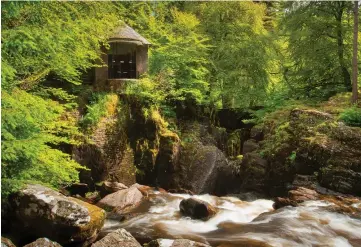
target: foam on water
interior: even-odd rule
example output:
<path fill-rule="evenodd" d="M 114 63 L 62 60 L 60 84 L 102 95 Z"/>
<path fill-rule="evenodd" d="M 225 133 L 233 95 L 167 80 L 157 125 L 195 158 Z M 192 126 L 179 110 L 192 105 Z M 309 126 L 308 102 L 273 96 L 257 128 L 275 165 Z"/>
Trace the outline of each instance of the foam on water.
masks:
<path fill-rule="evenodd" d="M 332 203 L 321 201 L 308 201 L 297 207 L 287 207 L 277 210 L 272 209 L 273 201 L 261 199 L 250 202 L 243 201 L 235 197 L 217 197 L 209 195 L 201 195 L 193 196 L 185 194 L 166 194 L 156 193 L 151 200 L 151 205 L 137 216 L 123 222 L 107 220 L 104 229 L 125 228 L 134 233 L 141 233 L 159 238 L 186 238 L 210 243 L 215 246 L 222 243 L 231 243 L 236 245 L 245 241 L 258 241 L 266 243 L 272 246 L 334 246 L 347 247 L 352 246 L 349 240 L 361 242 L 361 221 L 348 216 L 326 210 Z M 216 215 L 206 221 L 196 220 L 181 216 L 179 212 L 179 205 L 182 200 L 191 197 L 196 198 L 207 202 L 214 206 L 218 211 Z"/>

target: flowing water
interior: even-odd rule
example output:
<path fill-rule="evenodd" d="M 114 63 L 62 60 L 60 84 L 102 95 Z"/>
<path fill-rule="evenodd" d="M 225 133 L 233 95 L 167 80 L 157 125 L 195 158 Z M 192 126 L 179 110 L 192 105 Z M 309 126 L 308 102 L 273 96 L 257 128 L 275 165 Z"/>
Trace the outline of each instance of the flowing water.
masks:
<path fill-rule="evenodd" d="M 131 232 L 137 239 L 144 239 L 144 243 L 150 239 L 163 238 L 183 238 L 210 244 L 214 246 L 316 246 L 322 247 L 331 246 L 339 247 L 348 246 L 361 246 L 361 220 L 327 210 L 332 203 L 321 201 L 308 201 L 297 207 L 287 207 L 277 210 L 272 209 L 273 201 L 262 199 L 251 201 L 243 201 L 234 197 L 218 197 L 207 195 L 192 196 L 185 194 L 173 194 L 154 192 L 149 195 L 148 199 L 132 212 L 132 217 L 122 221 L 117 217 L 110 214 L 103 229 L 103 234 L 118 228 L 124 228 Z M 193 220 L 187 217 L 182 217 L 179 212 L 179 205 L 181 200 L 190 197 L 194 197 L 208 202 L 218 209 L 218 213 L 207 221 Z M 357 207 L 361 205 L 353 205 Z"/>

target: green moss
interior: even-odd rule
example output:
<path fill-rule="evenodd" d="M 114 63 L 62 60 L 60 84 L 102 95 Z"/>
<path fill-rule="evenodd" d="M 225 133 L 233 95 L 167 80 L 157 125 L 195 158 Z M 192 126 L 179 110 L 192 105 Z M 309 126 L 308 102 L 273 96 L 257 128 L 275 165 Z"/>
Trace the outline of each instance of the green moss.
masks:
<path fill-rule="evenodd" d="M 75 198 L 70 198 L 70 199 L 83 206 L 87 208 L 90 216 L 90 222 L 80 227 L 78 233 L 72 238 L 79 240 L 83 240 L 83 241 L 93 236 L 101 229 L 104 224 L 105 219 L 106 215 L 104 210 L 96 206 L 83 201 Z"/>

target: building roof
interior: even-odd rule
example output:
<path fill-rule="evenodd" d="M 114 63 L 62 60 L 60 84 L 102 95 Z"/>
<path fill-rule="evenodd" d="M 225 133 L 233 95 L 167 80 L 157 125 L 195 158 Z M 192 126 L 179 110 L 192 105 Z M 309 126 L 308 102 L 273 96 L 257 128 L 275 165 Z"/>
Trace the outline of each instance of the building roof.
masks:
<path fill-rule="evenodd" d="M 125 24 L 123 24 L 115 30 L 114 35 L 113 34 L 110 38 L 110 41 L 115 41 L 120 40 L 131 43 L 135 43 L 139 45 L 150 45 L 151 43 L 139 34 L 133 29 L 127 25 Z"/>

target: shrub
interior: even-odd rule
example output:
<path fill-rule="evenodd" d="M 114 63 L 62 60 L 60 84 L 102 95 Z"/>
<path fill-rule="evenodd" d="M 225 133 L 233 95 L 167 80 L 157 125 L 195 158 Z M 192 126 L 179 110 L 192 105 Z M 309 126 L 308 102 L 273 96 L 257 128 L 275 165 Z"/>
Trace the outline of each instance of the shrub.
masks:
<path fill-rule="evenodd" d="M 353 107 L 347 108 L 340 114 L 339 119 L 346 123 L 347 125 L 352 126 L 361 127 L 361 109 L 355 106 Z"/>
<path fill-rule="evenodd" d="M 80 123 L 83 127 L 87 128 L 91 128 L 95 126 L 100 122 L 101 118 L 111 115 L 115 113 L 118 102 L 118 96 L 114 94 L 97 93 L 93 93 L 90 98 L 90 103 L 87 107 L 87 112 L 84 116 Z"/>

